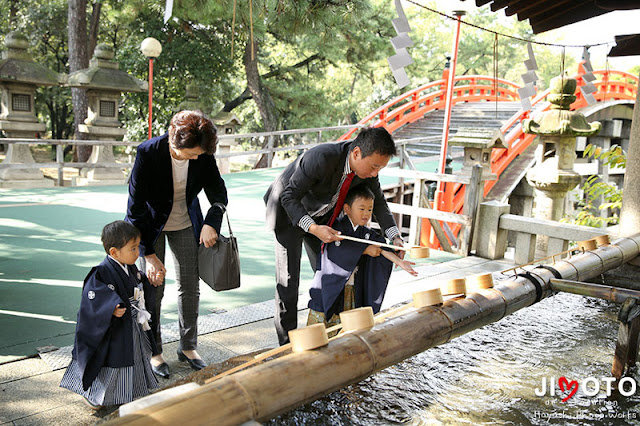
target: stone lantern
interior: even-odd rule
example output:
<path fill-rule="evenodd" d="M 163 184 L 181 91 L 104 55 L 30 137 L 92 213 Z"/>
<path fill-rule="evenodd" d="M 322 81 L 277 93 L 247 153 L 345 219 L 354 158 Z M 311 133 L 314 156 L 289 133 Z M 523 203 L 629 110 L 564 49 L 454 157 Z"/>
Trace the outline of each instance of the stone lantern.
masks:
<path fill-rule="evenodd" d="M 498 177 L 491 170 L 491 154 L 493 148 L 499 148 L 506 149 L 507 145 L 505 144 L 504 137 L 501 131 L 497 129 L 479 128 L 460 128 L 454 136 L 447 142 L 452 146 L 462 146 L 464 149 L 464 159 L 463 166 L 460 172 L 461 174 L 470 176 L 473 166 L 477 165 L 481 165 L 483 169 L 482 180 L 494 180 Z"/>
<path fill-rule="evenodd" d="M 77 71 L 69 75 L 69 81 L 68 86 L 86 89 L 88 98 L 88 114 L 84 124 L 79 126 L 79 132 L 87 136 L 88 140 L 109 141 L 117 141 L 122 140 L 127 130 L 122 128 L 118 116 L 118 109 L 122 92 L 143 92 L 148 90 L 148 82 L 138 79 L 120 70 L 117 62 L 113 60 L 115 53 L 112 47 L 105 44 L 99 44 L 95 49 L 93 57 L 90 62 L 89 68 Z M 102 184 L 124 184 L 125 178 L 121 168 L 117 167 L 102 167 L 100 168 L 83 168 L 80 173 L 81 178 L 76 180 L 75 184 L 97 183 Z M 105 145 L 101 146 L 95 145 L 87 163 L 114 163 L 113 146 Z"/>
<path fill-rule="evenodd" d="M 194 83 L 187 84 L 185 95 L 185 100 L 178 105 L 178 109 L 176 113 L 180 111 L 187 110 L 199 110 L 206 113 L 203 103 L 200 101 L 199 96 L 200 95 L 198 86 Z"/>
<path fill-rule="evenodd" d="M 551 80 L 548 99 L 552 104 L 550 110 L 543 112 L 534 118 L 524 120 L 522 124 L 525 133 L 538 135 L 538 144 L 535 155 L 536 166 L 529 170 L 526 178 L 535 191 L 535 204 L 534 217 L 549 220 L 558 221 L 563 217 L 566 194 L 581 182 L 581 176 L 573 170 L 575 159 L 576 137 L 581 136 L 587 137 L 596 134 L 602 126 L 599 122 L 588 123 L 584 115 L 579 112 L 570 110 L 570 106 L 576 99 L 575 92 L 577 85 L 577 81 L 565 74 Z M 538 238 L 536 245 L 537 249 L 546 251 L 548 239 Z"/>
<path fill-rule="evenodd" d="M 217 153 L 222 154 L 231 153 L 231 146 L 237 145 L 237 140 L 230 135 L 236 134 L 238 128 L 241 124 L 241 122 L 235 114 L 228 112 L 221 111 L 216 116 L 212 118 L 218 129 L 218 133 L 219 137 Z M 230 169 L 229 164 L 230 163 L 229 158 L 218 158 L 218 164 L 221 174 L 229 173 Z"/>
<path fill-rule="evenodd" d="M 2 59 L 0 63 L 0 129 L 7 138 L 24 138 L 33 139 L 46 130 L 45 124 L 39 122 L 35 114 L 35 104 L 34 99 L 36 88 L 40 86 L 54 86 L 65 82 L 66 75 L 56 73 L 35 62 L 27 51 L 29 43 L 26 37 L 15 30 L 6 35 L 5 40 L 6 51 L 2 52 Z M 0 171 L 0 187 L 9 187 L 18 188 L 53 186 L 54 182 L 45 178 L 38 168 L 7 168 Z M 9 144 L 4 164 L 18 163 L 29 164 L 35 163 L 28 144 Z"/>

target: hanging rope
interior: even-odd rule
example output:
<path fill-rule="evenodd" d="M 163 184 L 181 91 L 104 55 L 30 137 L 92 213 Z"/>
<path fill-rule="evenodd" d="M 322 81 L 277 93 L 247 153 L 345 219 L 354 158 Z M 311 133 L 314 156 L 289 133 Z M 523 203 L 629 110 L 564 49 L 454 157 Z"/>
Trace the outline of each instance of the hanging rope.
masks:
<path fill-rule="evenodd" d="M 496 35 L 513 39 L 525 42 L 530 42 L 534 44 L 549 46 L 564 47 L 584 47 L 587 45 L 569 45 L 541 42 L 536 41 L 522 38 L 507 34 L 501 33 L 461 20 L 461 23 L 478 29 L 484 31 L 492 33 Z M 414 0 L 406 0 L 406 1 L 424 9 L 442 16 L 449 19 L 453 20 L 457 20 L 457 18 L 453 16 L 448 15 L 444 13 L 426 6 L 419 3 Z M 610 45 L 615 44 L 615 42 L 602 42 L 595 44 L 589 44 L 589 46 L 593 46 Z"/>
<path fill-rule="evenodd" d="M 253 61 L 255 57 L 254 50 L 253 24 L 252 1 L 254 0 L 249 0 L 250 24 L 250 32 L 251 54 L 251 60 Z M 236 11 L 236 4 L 237 0 L 234 0 L 233 7 L 232 29 L 231 30 L 232 33 L 231 38 L 231 57 L 233 60 L 234 44 L 235 33 Z"/>
<path fill-rule="evenodd" d="M 231 58 L 233 61 L 234 43 L 235 30 L 236 12 L 236 1 L 238 0 L 234 0 L 233 7 L 232 30 L 231 28 L 232 33 L 231 38 Z"/>
<path fill-rule="evenodd" d="M 495 98 L 495 115 L 498 119 L 498 36 L 499 35 L 495 34 L 493 46 L 493 86 Z"/>
<path fill-rule="evenodd" d="M 604 90 L 604 97 L 603 102 L 606 102 L 609 88 L 610 68 L 609 59 L 609 55 L 607 55 L 605 65 L 606 73 L 607 79 L 606 77 L 606 82 Z"/>
<path fill-rule="evenodd" d="M 253 21 L 252 4 L 253 0 L 249 0 L 249 4 L 250 8 L 249 7 L 250 13 L 250 32 L 251 52 L 251 60 L 254 61 L 255 59 L 254 52 L 254 48 L 253 27 Z"/>
<path fill-rule="evenodd" d="M 564 83 L 565 65 L 565 55 L 566 51 L 565 47 L 562 47 L 561 58 L 561 67 L 560 72 L 562 84 L 561 88 L 562 87 L 564 87 Z"/>

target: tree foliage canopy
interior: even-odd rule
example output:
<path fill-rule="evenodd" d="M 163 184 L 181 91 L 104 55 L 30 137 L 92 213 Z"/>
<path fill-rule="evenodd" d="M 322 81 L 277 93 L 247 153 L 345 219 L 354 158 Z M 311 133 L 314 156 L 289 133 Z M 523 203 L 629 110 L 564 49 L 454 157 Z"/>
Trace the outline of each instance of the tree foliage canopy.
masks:
<path fill-rule="evenodd" d="M 397 16 L 389 0 L 251 0 L 251 15 L 248 2 L 236 2 L 234 25 L 234 0 L 175 0 L 173 18 L 163 24 L 164 0 L 101 0 L 101 9 L 98 42 L 114 45 L 120 68 L 141 79 L 147 79 L 148 62 L 139 51 L 140 42 L 147 37 L 155 37 L 163 45 L 163 53 L 154 61 L 154 135 L 164 131 L 171 116 L 183 101 L 187 85 L 193 83 L 198 87 L 203 110 L 213 115 L 222 109 L 231 110 L 244 122 L 243 130 L 253 131 L 275 126 L 282 129 L 327 126 L 354 122 L 402 92 L 395 85 L 386 58 L 394 53 L 389 40 L 396 34 L 390 21 Z M 30 39 L 32 52 L 39 62 L 58 72 L 68 72 L 66 0 L 0 0 L 0 29 L 3 34 L 18 28 Z M 409 33 L 415 44 L 410 50 L 414 63 L 406 68 L 413 88 L 440 78 L 447 57 L 450 53 L 454 22 L 414 5 L 404 4 L 413 31 Z M 494 34 L 463 25 L 457 74 L 494 75 L 519 83 L 527 54 L 525 43 L 504 37 L 497 38 L 498 69 L 494 70 Z M 38 113 L 55 137 L 68 137 L 73 133 L 69 91 L 61 87 L 38 90 Z M 128 140 L 142 140 L 146 138 L 147 94 L 124 95 L 120 117 L 128 130 Z M 486 8 L 475 9 L 463 19 L 478 25 L 525 39 L 532 37 L 528 24 L 514 20 L 504 21 Z M 554 48 L 535 46 L 541 88 L 562 69 L 561 52 Z M 576 64 L 567 56 L 564 66 L 571 73 Z M 254 43 L 254 59 L 249 54 L 252 29 Z"/>

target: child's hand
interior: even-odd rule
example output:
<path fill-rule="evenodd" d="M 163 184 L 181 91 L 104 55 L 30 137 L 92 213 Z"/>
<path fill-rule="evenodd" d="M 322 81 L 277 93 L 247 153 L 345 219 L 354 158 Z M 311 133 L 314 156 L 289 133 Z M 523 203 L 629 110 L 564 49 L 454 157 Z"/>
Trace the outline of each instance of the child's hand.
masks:
<path fill-rule="evenodd" d="M 418 272 L 414 270 L 411 266 L 412 265 L 416 265 L 414 264 L 416 263 L 405 260 L 401 260 L 398 264 L 401 268 L 413 276 L 417 276 Z"/>
<path fill-rule="evenodd" d="M 368 255 L 372 257 L 376 257 L 380 256 L 381 252 L 381 247 L 374 245 L 369 245 L 366 249 L 363 254 Z"/>
<path fill-rule="evenodd" d="M 113 316 L 114 316 L 119 318 L 123 316 L 126 310 L 126 308 L 122 307 L 120 307 L 120 303 L 119 305 L 117 305 L 113 312 Z"/>

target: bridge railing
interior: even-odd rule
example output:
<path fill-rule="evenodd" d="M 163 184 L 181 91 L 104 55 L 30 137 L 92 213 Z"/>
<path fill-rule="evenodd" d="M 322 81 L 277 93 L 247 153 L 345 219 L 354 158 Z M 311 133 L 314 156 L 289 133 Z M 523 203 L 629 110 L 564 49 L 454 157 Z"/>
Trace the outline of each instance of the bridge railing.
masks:
<path fill-rule="evenodd" d="M 391 133 L 404 125 L 420 119 L 428 112 L 444 108 L 447 82 L 444 78 L 427 84 L 407 92 L 395 98 L 362 119 L 357 123 L 364 126 L 378 127 L 383 126 Z M 507 80 L 483 76 L 456 76 L 453 93 L 453 103 L 464 102 L 491 101 L 515 101 L 519 99 L 517 93 L 518 85 Z M 355 129 L 343 135 L 339 140 L 347 140 L 353 136 Z"/>

